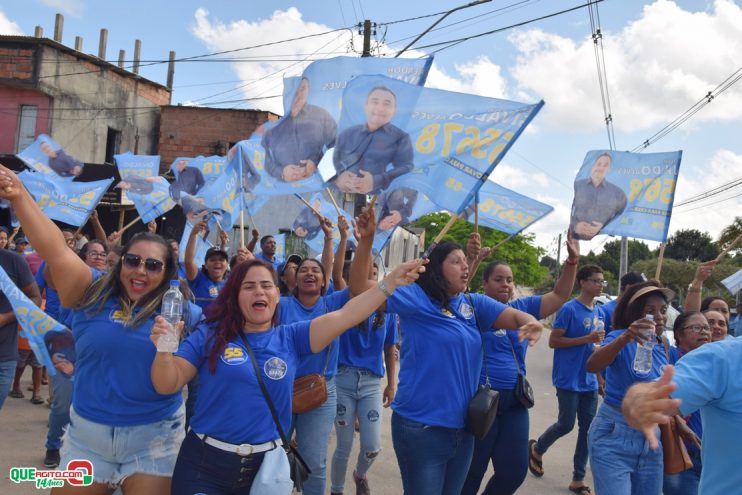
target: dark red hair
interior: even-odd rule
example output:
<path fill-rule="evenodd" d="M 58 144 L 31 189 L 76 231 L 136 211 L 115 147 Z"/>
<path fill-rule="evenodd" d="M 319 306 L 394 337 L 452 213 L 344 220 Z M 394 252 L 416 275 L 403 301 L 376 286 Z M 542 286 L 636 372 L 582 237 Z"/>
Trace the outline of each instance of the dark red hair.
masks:
<path fill-rule="evenodd" d="M 276 273 L 273 266 L 256 259 L 252 259 L 238 264 L 231 271 L 229 277 L 213 303 L 206 308 L 206 323 L 213 326 L 215 330 L 206 343 L 206 349 L 210 348 L 208 356 L 208 366 L 211 373 L 215 373 L 217 360 L 228 344 L 236 338 L 243 329 L 245 324 L 245 319 L 239 306 L 239 295 L 242 283 L 249 270 L 255 267 L 261 267 L 266 269 L 271 273 L 272 279 L 276 284 Z M 277 324 L 277 313 L 273 313 L 273 325 Z"/>

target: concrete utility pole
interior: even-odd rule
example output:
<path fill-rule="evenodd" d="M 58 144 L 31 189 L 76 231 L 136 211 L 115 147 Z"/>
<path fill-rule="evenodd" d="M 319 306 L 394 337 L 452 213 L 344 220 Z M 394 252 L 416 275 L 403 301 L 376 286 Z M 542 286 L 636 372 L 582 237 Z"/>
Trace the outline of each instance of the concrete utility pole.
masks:
<path fill-rule="evenodd" d="M 370 20 L 364 20 L 363 25 L 363 51 L 361 57 L 370 57 L 372 56 L 370 51 L 371 41 L 372 28 L 372 24 Z"/>

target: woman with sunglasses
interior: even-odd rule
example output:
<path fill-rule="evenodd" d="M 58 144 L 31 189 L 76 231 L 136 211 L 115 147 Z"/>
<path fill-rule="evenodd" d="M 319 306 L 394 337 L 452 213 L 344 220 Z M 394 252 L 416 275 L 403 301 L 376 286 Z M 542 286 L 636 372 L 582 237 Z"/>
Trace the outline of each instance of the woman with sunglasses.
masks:
<path fill-rule="evenodd" d="M 658 282 L 650 280 L 630 287 L 618 301 L 614 314 L 613 325 L 615 330 L 607 335 L 601 347 L 595 350 L 586 363 L 587 372 L 599 373 L 605 370 L 605 398 L 590 427 L 588 434 L 589 456 L 596 492 L 601 495 L 655 495 L 661 492 L 663 480 L 663 458 L 661 449 L 651 450 L 642 432 L 633 428 L 627 424 L 621 411 L 621 402 L 628 388 L 635 382 L 655 380 L 660 377 L 662 367 L 669 363 L 667 342 L 663 335 L 668 304 L 675 295 L 671 290 L 661 287 Z M 653 341 L 651 370 L 647 373 L 638 373 L 633 366 L 638 345 L 648 341 Z"/>
<path fill-rule="evenodd" d="M 195 297 L 196 302 L 203 310 L 214 301 L 226 282 L 229 256 L 222 248 L 213 247 L 208 249 L 204 259 L 204 264 L 200 271 L 195 261 L 197 237 L 207 230 L 208 219 L 201 219 L 192 229 L 187 243 L 184 257 L 186 276 L 189 286 Z"/>
<path fill-rule="evenodd" d="M 307 318 L 289 322 L 280 315 L 278 308 L 287 302 L 279 295 L 274 267 L 257 260 L 250 260 L 237 265 L 216 301 L 207 311 L 207 320 L 182 343 L 177 354 L 158 352 L 150 372 L 156 389 L 163 394 L 178 393 L 185 384 L 198 374 L 201 383 L 198 402 L 189 433 L 182 445 L 173 476 L 173 493 L 249 494 L 254 479 L 264 460 L 275 454 L 282 456 L 280 436 L 256 378 L 250 352 L 254 355 L 262 380 L 274 405 L 283 430 L 288 431 L 291 421 L 293 382 L 307 356 L 318 356 L 323 362 L 326 349 L 338 336 L 370 315 L 397 287 L 411 283 L 417 278 L 419 267 L 415 260 L 401 264 L 377 286 L 340 305 L 328 300 L 328 308 L 316 314 L 306 310 Z M 151 336 L 155 345 L 161 334 L 172 329 L 163 318 L 158 317 Z M 298 437 L 299 449 L 306 448 L 303 438 Z M 312 448 L 328 448 L 326 444 Z M 306 481 L 303 490 L 308 493 Z"/>
<path fill-rule="evenodd" d="M 176 276 L 176 263 L 166 242 L 156 234 L 144 233 L 133 237 L 122 249 L 122 260 L 107 274 L 96 279 L 90 268 L 66 244 L 61 232 L 40 209 L 14 173 L 0 165 L 0 197 L 10 201 L 25 231 L 48 266 L 48 273 L 58 292 L 62 305 L 72 308 L 72 327 L 75 339 L 76 364 L 70 423 L 61 452 L 61 466 L 73 459 L 87 459 L 93 463 L 93 484 L 85 487 L 67 485 L 51 490 L 56 494 L 111 494 L 119 485 L 124 494 L 156 494 L 170 492 L 170 479 L 184 431 L 184 412 L 182 396 L 178 393 L 162 395 L 155 391 L 150 378 L 150 369 L 156 353 L 149 340 L 150 330 L 170 280 Z"/>
<path fill-rule="evenodd" d="M 473 454 L 474 436 L 464 429 L 468 404 L 476 392 L 482 367 L 482 332 L 495 328 L 516 328 L 522 340 L 526 338 L 533 344 L 540 338 L 543 327 L 534 317 L 481 294 L 463 294 L 469 281 L 469 265 L 463 250 L 456 243 L 442 242 L 432 250 L 426 270 L 414 284 L 398 289 L 379 310 L 399 315 L 402 341 L 398 391 L 392 404 L 392 437 L 405 493 L 439 495 L 461 493 Z M 355 293 L 373 285 L 367 278 L 376 223 L 374 211 L 360 215 L 356 222 L 359 240 L 350 278 L 351 290 Z"/>

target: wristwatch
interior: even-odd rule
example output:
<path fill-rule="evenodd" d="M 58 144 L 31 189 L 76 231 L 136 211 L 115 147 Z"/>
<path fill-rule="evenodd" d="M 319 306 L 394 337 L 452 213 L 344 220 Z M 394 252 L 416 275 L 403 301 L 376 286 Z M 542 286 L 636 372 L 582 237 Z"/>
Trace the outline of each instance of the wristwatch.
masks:
<path fill-rule="evenodd" d="M 693 282 L 688 285 L 687 292 L 692 293 L 700 293 L 702 290 L 702 288 L 698 288 L 693 286 Z"/>
<path fill-rule="evenodd" d="M 387 298 L 391 296 L 392 292 L 390 291 L 382 279 L 378 283 L 379 288 L 384 294 Z"/>

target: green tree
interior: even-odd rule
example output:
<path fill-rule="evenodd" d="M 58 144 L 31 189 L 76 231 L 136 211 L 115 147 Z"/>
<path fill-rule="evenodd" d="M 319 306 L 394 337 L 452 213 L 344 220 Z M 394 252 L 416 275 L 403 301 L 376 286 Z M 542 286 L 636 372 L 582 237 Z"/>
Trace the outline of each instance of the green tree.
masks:
<path fill-rule="evenodd" d="M 716 245 L 714 244 L 710 235 L 695 229 L 686 229 L 678 231 L 668 238 L 665 253 L 665 257 L 683 261 L 707 261 L 716 257 L 720 252 Z"/>
<path fill-rule="evenodd" d="M 496 251 L 483 261 L 471 284 L 472 289 L 480 289 L 482 282 L 482 275 L 484 268 L 488 262 L 496 259 L 507 262 L 512 267 L 516 284 L 532 287 L 537 286 L 541 280 L 548 275 L 549 269 L 539 264 L 539 258 L 544 254 L 544 250 L 534 245 L 534 235 L 517 235 L 498 247 Z M 445 212 L 437 212 L 423 216 L 413 223 L 413 226 L 425 229 L 426 247 L 430 244 L 450 219 L 450 215 Z M 444 240 L 456 242 L 465 248 L 474 225 L 463 219 L 458 219 L 445 236 Z M 479 231 L 482 241 L 482 246 L 493 247 L 507 238 L 508 234 L 486 227 L 480 226 Z"/>
<path fill-rule="evenodd" d="M 597 264 L 606 272 L 612 273 L 613 279 L 619 279 L 621 243 L 621 239 L 615 239 L 605 243 L 603 251 L 595 257 L 593 263 Z M 628 242 L 628 256 L 629 264 L 639 261 L 651 258 L 652 254 L 647 244 L 641 241 L 630 239 Z"/>
<path fill-rule="evenodd" d="M 731 224 L 724 228 L 721 232 L 717 244 L 720 249 L 725 249 L 736 239 L 742 234 L 742 217 L 737 216 Z M 735 248 L 733 248 L 731 252 L 739 254 L 742 254 L 742 244 L 737 244 Z"/>

